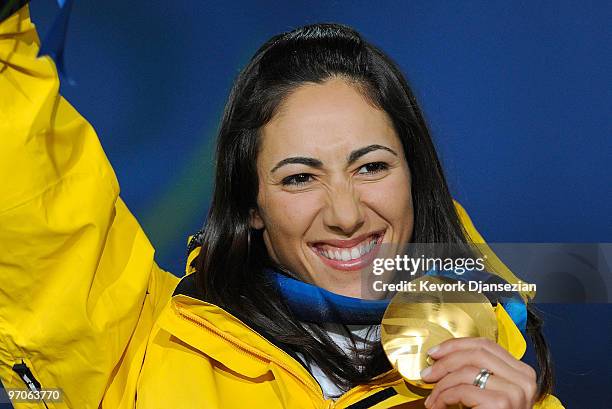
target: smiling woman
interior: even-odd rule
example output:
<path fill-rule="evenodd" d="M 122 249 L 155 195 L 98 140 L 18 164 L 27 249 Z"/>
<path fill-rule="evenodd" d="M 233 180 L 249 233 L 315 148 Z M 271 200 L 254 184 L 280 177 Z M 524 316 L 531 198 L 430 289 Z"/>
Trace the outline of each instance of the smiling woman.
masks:
<path fill-rule="evenodd" d="M 285 293 L 278 277 L 287 276 L 312 285 L 301 290 L 304 294 L 315 288 L 354 298 L 362 297 L 361 271 L 372 263 L 383 244 L 393 254 L 399 254 L 407 243 L 466 243 L 470 240 L 463 229 L 470 229 L 469 218 L 460 218 L 450 194 L 426 124 L 410 88 L 397 66 L 383 53 L 350 28 L 339 24 L 316 24 L 278 35 L 262 46 L 239 76 L 228 101 L 218 139 L 216 186 L 210 213 L 201 236 L 201 256 L 194 260 L 196 283 L 201 298 L 224 308 L 298 360 L 315 376 L 326 397 L 336 397 L 353 388 L 371 383 L 391 369 L 379 342 L 378 325 L 380 318 L 371 321 L 333 317 L 333 311 L 342 307 L 295 301 L 296 293 Z M 446 381 L 448 390 L 434 404 L 474 402 L 474 393 L 482 406 L 505 399 L 511 408 L 525 408 L 550 393 L 551 379 L 549 358 L 534 315 L 530 313 L 530 332 L 534 332 L 541 366 L 537 395 L 533 370 L 496 345 L 481 346 L 491 351 L 485 361 L 471 362 L 465 352 L 475 346 L 468 343 L 457 351 L 465 360 Z M 457 390 L 471 384 L 482 367 L 490 367 L 500 355 L 513 370 L 503 372 L 512 379 L 497 384 L 499 390 L 483 393 L 477 388 L 470 387 L 457 399 Z M 305 321 L 303 309 L 311 311 Z M 356 329 L 349 326 L 358 322 L 362 326 Z"/>
<path fill-rule="evenodd" d="M 436 362 L 422 373 L 423 380 L 438 383 L 432 391 L 408 386 L 382 353 L 379 330 L 382 310 L 362 308 L 360 274 L 385 247 L 398 255 L 407 243 L 450 243 L 462 245 L 481 239 L 462 208 L 453 202 L 430 136 L 415 99 L 397 65 L 352 29 L 338 24 L 314 24 L 275 36 L 259 49 L 237 79 L 228 100 L 219 131 L 214 195 L 204 230 L 192 238 L 186 276 L 180 282 L 155 264 L 151 245 L 119 196 L 118 184 L 92 127 L 58 94 L 59 82 L 54 62 L 48 57 L 38 58 L 38 39 L 25 6 L 0 24 L 0 174 L 7 185 L 0 201 L 0 376 L 6 388 L 62 389 L 61 402 L 38 402 L 42 407 L 71 408 L 330 408 L 448 407 L 456 403 L 479 408 L 561 408 L 552 395 L 550 364 L 536 316 L 530 313 L 526 331 L 533 337 L 540 360 L 539 374 L 520 360 L 526 345 L 520 330 L 501 305 L 497 305 L 498 343 L 472 338 L 448 340 L 428 352 Z"/>

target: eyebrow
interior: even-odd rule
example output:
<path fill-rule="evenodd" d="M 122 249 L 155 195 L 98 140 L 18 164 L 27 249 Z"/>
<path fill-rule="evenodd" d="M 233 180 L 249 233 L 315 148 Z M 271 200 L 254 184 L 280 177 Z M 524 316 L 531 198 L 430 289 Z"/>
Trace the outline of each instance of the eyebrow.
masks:
<path fill-rule="evenodd" d="M 356 150 L 351 152 L 347 159 L 348 165 L 353 164 L 356 160 L 370 152 L 381 149 L 389 152 L 396 156 L 398 156 L 396 152 L 390 148 L 385 146 L 376 144 L 372 144 Z"/>
<path fill-rule="evenodd" d="M 323 167 L 323 162 L 315 158 L 298 156 L 296 157 L 292 157 L 286 158 L 280 161 L 272 168 L 271 173 L 275 172 L 278 169 L 283 166 L 291 164 L 303 164 L 318 169 Z M 347 161 L 349 165 L 353 164 L 359 158 L 375 150 L 385 150 L 396 156 L 398 156 L 394 150 L 385 146 L 376 144 L 372 144 L 353 151 L 349 154 Z"/>
<path fill-rule="evenodd" d="M 320 160 L 308 157 L 290 157 L 282 160 L 277 163 L 271 171 L 271 173 L 276 171 L 280 167 L 290 164 L 303 164 L 315 168 L 319 169 L 323 167 L 323 163 Z"/>

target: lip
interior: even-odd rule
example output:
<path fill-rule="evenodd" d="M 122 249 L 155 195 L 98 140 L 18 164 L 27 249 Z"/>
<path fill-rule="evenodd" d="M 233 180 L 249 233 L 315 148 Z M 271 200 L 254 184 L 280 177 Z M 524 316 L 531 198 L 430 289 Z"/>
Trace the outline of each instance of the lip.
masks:
<path fill-rule="evenodd" d="M 352 271 L 360 270 L 371 264 L 382 244 L 384 236 L 385 230 L 380 230 L 380 231 L 364 234 L 349 240 L 338 240 L 334 239 L 314 242 L 309 246 L 316 256 L 323 261 L 323 263 L 337 270 Z M 371 251 L 356 259 L 346 261 L 329 259 L 320 254 L 316 247 L 323 244 L 341 248 L 349 248 L 357 245 L 372 236 L 377 236 L 376 243 Z"/>

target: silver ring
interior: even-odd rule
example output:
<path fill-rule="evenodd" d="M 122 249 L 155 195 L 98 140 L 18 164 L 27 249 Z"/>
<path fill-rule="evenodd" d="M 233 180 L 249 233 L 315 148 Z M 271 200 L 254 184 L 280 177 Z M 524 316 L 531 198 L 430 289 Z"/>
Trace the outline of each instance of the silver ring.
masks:
<path fill-rule="evenodd" d="M 475 378 L 473 384 L 475 386 L 479 387 L 480 389 L 484 389 L 489 378 L 492 373 L 486 369 L 483 368 Z"/>

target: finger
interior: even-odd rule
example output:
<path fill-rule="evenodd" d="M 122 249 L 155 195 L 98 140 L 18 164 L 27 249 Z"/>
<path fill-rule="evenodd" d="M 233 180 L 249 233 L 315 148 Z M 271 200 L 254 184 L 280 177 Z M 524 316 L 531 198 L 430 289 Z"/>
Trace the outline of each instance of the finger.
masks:
<path fill-rule="evenodd" d="M 492 341 L 484 338 L 472 338 L 459 338 L 446 341 L 440 344 L 437 349 L 435 347 L 430 350 L 432 358 L 440 360 L 445 356 L 458 352 L 468 354 L 472 353 L 468 346 L 474 346 L 474 349 L 488 351 L 506 363 L 510 367 L 519 372 L 517 373 L 510 371 L 501 371 L 500 369 L 487 366 L 482 362 L 480 368 L 486 368 L 500 376 L 510 380 L 519 385 L 523 390 L 526 396 L 534 398 L 537 392 L 537 375 L 534 369 L 530 366 L 516 359 L 500 346 Z M 473 366 L 479 366 L 474 363 Z"/>
<path fill-rule="evenodd" d="M 498 356 L 509 365 L 514 367 L 519 370 L 521 369 L 520 364 L 523 364 L 515 358 L 506 350 L 495 342 L 485 338 L 468 337 L 466 338 L 456 338 L 448 340 L 432 348 L 428 351 L 428 355 L 435 359 L 439 359 L 453 352 L 464 350 L 485 349 Z"/>
<path fill-rule="evenodd" d="M 436 385 L 429 396 L 426 401 L 426 406 L 435 404 L 441 394 L 447 390 L 461 385 L 470 386 L 474 388 L 479 388 L 473 385 L 476 376 L 480 373 L 480 369 L 473 367 L 464 367 L 457 371 L 449 374 L 442 378 Z M 509 395 L 518 402 L 522 402 L 526 401 L 526 397 L 522 388 L 499 376 L 490 375 L 486 383 L 485 389 L 496 391 Z"/>
<path fill-rule="evenodd" d="M 438 396 L 438 399 L 427 409 L 445 409 L 449 406 L 454 405 L 461 404 L 473 409 L 489 409 L 493 408 L 500 409 L 520 409 L 524 408 L 520 403 L 515 401 L 509 396 L 498 391 L 482 389 L 466 385 L 460 385 L 446 390 Z"/>
<path fill-rule="evenodd" d="M 443 377 L 450 373 L 458 370 L 463 367 L 471 367 L 484 368 L 493 373 L 508 379 L 514 379 L 523 378 L 524 374 L 509 365 L 502 359 L 487 350 L 481 349 L 476 350 L 469 350 L 461 351 L 449 354 L 438 360 L 430 367 L 426 368 L 421 374 L 422 378 L 428 382 L 437 382 Z"/>

